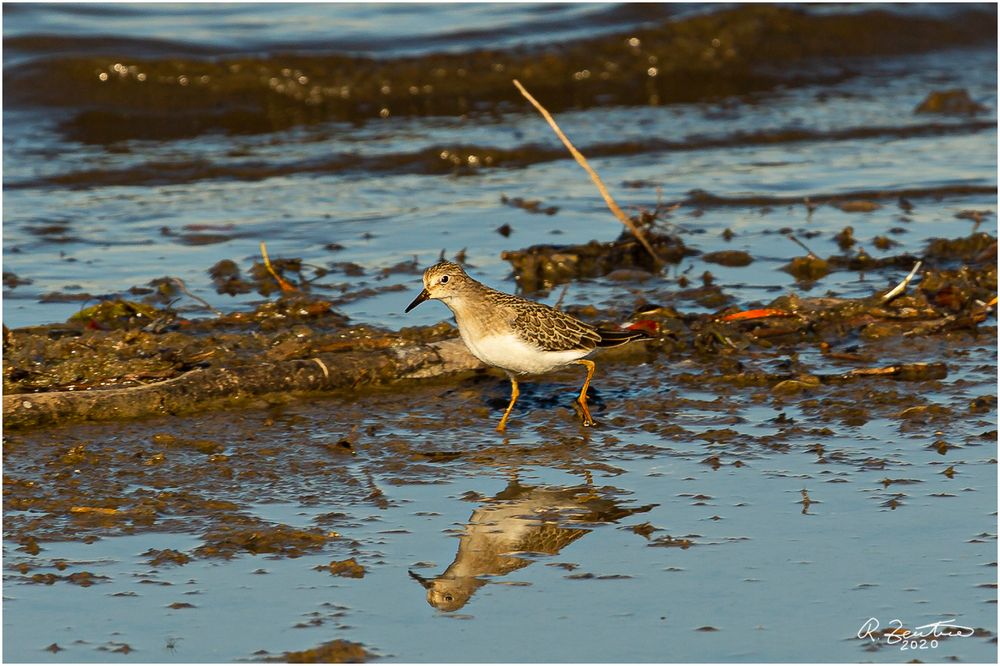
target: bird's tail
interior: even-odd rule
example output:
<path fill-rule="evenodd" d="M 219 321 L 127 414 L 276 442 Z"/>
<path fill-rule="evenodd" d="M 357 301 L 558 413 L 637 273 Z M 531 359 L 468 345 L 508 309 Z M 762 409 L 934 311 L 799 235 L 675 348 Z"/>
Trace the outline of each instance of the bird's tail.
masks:
<path fill-rule="evenodd" d="M 647 332 L 640 330 L 618 329 L 619 330 L 602 329 L 597 331 L 601 338 L 597 345 L 599 347 L 616 347 L 638 339 L 647 339 L 652 337 Z"/>

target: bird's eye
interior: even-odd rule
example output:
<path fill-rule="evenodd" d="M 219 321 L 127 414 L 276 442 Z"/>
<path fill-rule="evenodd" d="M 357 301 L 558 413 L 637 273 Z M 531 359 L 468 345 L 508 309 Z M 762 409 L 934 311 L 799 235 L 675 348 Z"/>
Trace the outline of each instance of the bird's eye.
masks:
<path fill-rule="evenodd" d="M 444 284 L 448 283 L 449 279 L 450 279 L 448 275 L 444 275 L 440 278 L 439 282 L 440 284 Z"/>
<path fill-rule="evenodd" d="M 453 596 L 449 594 L 448 594 L 444 596 L 444 599 L 448 602 L 454 601 L 453 600 Z"/>

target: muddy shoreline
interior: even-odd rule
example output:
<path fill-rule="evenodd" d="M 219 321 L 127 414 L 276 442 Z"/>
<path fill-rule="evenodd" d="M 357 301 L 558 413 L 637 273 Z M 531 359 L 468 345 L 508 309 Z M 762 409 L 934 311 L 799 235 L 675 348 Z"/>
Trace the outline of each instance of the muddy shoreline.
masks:
<path fill-rule="evenodd" d="M 115 420 L 163 414 L 189 414 L 256 401 L 284 402 L 302 394 L 374 387 L 473 370 L 481 366 L 457 339 L 451 324 L 393 332 L 365 326 L 352 326 L 323 299 L 297 290 L 253 311 L 191 322 L 174 311 L 126 301 L 111 301 L 83 310 L 66 324 L 4 331 L 4 426 L 6 431 L 90 420 Z M 677 308 L 636 301 L 625 318 L 654 337 L 635 358 L 647 361 L 657 354 L 676 355 L 691 351 L 703 359 L 718 353 L 822 345 L 829 350 L 851 335 L 866 340 L 948 335 L 955 331 L 974 330 L 996 311 L 996 238 L 984 232 L 964 238 L 932 240 L 920 258 L 909 255 L 876 259 L 867 256 L 797 257 L 785 269 L 808 284 L 834 270 L 869 271 L 887 267 L 923 267 L 917 289 L 908 295 L 905 288 L 860 299 L 802 298 L 792 294 L 742 310 L 706 277 L 702 286 L 679 291 L 677 297 L 719 307 L 715 314 L 687 315 Z M 629 270 L 649 275 L 653 268 L 642 264 L 643 251 L 627 233 L 613 244 L 572 247 L 538 246 L 507 255 L 523 288 L 530 291 L 578 278 Z M 606 322 L 609 313 L 569 308 L 575 314 Z M 678 262 L 686 253 L 678 238 L 671 247 L 678 248 L 672 261 Z M 796 380 L 791 376 L 773 376 L 770 383 Z M 902 373 L 920 380 L 921 371 L 908 370 Z"/>

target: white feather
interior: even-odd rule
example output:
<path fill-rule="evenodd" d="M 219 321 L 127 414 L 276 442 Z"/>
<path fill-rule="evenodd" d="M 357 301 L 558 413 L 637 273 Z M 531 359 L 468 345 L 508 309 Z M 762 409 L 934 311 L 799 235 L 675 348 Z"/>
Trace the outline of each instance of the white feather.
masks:
<path fill-rule="evenodd" d="M 541 374 L 566 365 L 589 354 L 590 350 L 546 351 L 526 343 L 512 333 L 488 335 L 477 339 L 473 336 L 468 335 L 465 328 L 460 327 L 461 337 L 473 355 L 488 365 L 498 367 L 514 374 Z"/>

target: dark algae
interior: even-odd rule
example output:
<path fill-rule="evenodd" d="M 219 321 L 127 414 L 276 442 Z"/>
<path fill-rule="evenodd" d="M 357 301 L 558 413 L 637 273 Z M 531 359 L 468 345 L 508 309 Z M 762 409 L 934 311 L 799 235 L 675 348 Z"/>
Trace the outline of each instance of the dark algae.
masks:
<path fill-rule="evenodd" d="M 30 61 L 4 73 L 8 104 L 62 106 L 69 100 L 82 107 L 62 124 L 62 130 L 75 140 L 102 143 L 139 139 L 179 139 L 209 132 L 264 133 L 327 120 L 362 122 L 393 116 L 456 116 L 514 106 L 518 99 L 509 82 L 517 77 L 538 96 L 553 100 L 552 112 L 596 106 L 689 102 L 750 93 L 817 80 L 795 65 L 819 58 L 903 54 L 985 42 L 996 37 L 995 13 L 970 8 L 947 21 L 875 10 L 838 14 L 808 13 L 786 6 L 747 5 L 611 35 L 535 47 L 384 59 L 338 55 L 287 53 L 264 58 L 228 55 L 211 58 L 120 58 L 108 47 L 100 55 L 65 57 L 44 65 L 45 86 L 32 85 L 42 73 Z M 851 75 L 847 67 L 820 74 L 831 83 Z"/>

